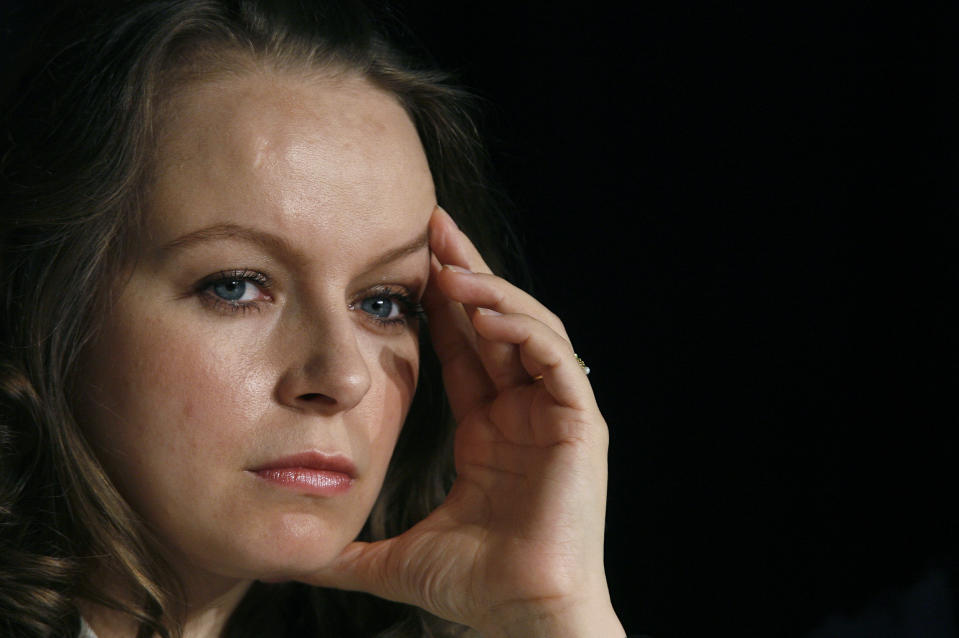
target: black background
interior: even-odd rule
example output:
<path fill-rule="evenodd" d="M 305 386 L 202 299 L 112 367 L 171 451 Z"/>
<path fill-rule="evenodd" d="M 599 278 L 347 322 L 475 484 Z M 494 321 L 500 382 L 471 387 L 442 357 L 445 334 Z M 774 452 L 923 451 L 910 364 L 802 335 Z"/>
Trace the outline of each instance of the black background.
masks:
<path fill-rule="evenodd" d="M 870 2 L 799 6 L 794 3 L 579 3 L 563 8 L 550 3 L 463 3 L 451 6 L 407 2 L 408 21 L 440 62 L 492 103 L 484 124 L 503 184 L 512 196 L 541 299 L 564 318 L 577 349 L 594 369 L 591 378 L 611 430 L 607 571 L 615 606 L 628 630 L 666 636 L 738 635 L 801 636 L 834 614 L 853 614 L 887 590 L 903 587 L 952 556 L 957 528 L 955 481 L 956 282 L 957 49 L 957 10 L 929 5 L 895 12 Z"/>
<path fill-rule="evenodd" d="M 408 1 L 399 10 L 436 60 L 488 101 L 483 122 L 501 182 L 513 201 L 539 297 L 563 318 L 578 350 L 594 370 L 591 377 L 611 430 L 607 568 L 614 603 L 627 629 L 662 637 L 714 635 L 801 636 L 832 614 L 854 613 L 885 590 L 906 585 L 953 555 L 957 528 L 955 476 L 956 284 L 957 65 L 957 11 L 931 4 L 894 12 L 867 1 L 814 6 L 775 2 L 579 4 L 568 7 L 536 2 L 428 3 Z"/>

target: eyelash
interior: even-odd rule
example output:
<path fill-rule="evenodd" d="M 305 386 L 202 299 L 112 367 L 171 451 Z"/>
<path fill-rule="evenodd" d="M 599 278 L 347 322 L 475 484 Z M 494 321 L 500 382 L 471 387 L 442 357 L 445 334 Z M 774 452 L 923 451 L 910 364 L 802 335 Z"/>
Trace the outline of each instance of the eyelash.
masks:
<path fill-rule="evenodd" d="M 212 292 L 212 288 L 218 284 L 237 282 L 252 282 L 266 295 L 274 282 L 266 275 L 255 270 L 243 269 L 244 270 L 221 271 L 206 278 L 197 285 L 197 292 L 202 300 L 218 310 L 233 313 L 260 310 L 260 301 L 251 301 L 243 302 L 226 300 Z M 358 305 L 363 301 L 374 298 L 384 298 L 398 304 L 403 315 L 393 319 L 377 317 L 369 313 L 364 313 L 369 320 L 380 326 L 391 327 L 408 324 L 413 321 L 419 322 L 426 319 L 424 307 L 404 290 L 383 285 L 366 292 L 348 305 L 351 310 L 356 310 Z"/>

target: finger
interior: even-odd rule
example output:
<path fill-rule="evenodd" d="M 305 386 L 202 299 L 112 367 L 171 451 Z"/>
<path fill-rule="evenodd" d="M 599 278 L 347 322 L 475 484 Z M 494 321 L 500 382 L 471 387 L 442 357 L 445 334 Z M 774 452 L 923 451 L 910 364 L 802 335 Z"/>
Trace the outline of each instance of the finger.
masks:
<path fill-rule="evenodd" d="M 447 297 L 457 301 L 467 300 L 465 306 L 466 314 L 471 317 L 475 307 L 475 303 L 469 303 L 471 297 L 502 312 L 511 311 L 519 311 L 538 312 L 548 320 L 553 319 L 557 327 L 562 331 L 562 324 L 533 298 L 494 275 L 482 274 L 474 275 L 464 269 L 452 270 L 447 266 L 437 273 L 435 279 Z M 479 337 L 471 339 L 477 357 L 496 390 L 528 384 L 529 378 L 520 361 L 518 349 L 512 344 L 492 341 Z M 510 303 L 504 299 L 511 294 L 518 299 L 515 303 Z M 479 290 L 473 290 L 471 283 L 480 283 Z M 473 282 L 474 277 L 486 279 L 484 281 Z M 454 296 L 458 291 L 460 300 Z"/>
<path fill-rule="evenodd" d="M 525 314 L 540 320 L 568 341 L 568 336 L 561 321 L 533 297 L 503 279 L 490 274 L 472 273 L 458 267 L 446 265 L 436 276 L 438 285 L 449 298 L 461 302 L 468 308 L 482 307 L 494 310 L 502 314 Z M 521 363 L 518 349 L 514 344 L 488 340 L 480 336 L 476 341 L 478 355 L 485 369 L 496 388 L 500 390 L 529 383 L 529 375 Z"/>
<path fill-rule="evenodd" d="M 453 220 L 445 210 L 438 205 L 434 210 L 429 226 L 431 251 L 437 256 L 441 264 L 451 264 L 462 267 L 474 272 L 491 273 L 490 269 L 481 255 L 469 239 L 457 226 Z"/>
<path fill-rule="evenodd" d="M 535 298 L 502 278 L 489 274 L 471 272 L 452 265 L 446 265 L 436 275 L 437 282 L 447 297 L 468 306 L 489 308 L 504 314 L 525 314 L 540 320 L 569 342 L 569 337 L 561 320 Z"/>
<path fill-rule="evenodd" d="M 442 267 L 434 256 L 431 261 L 431 275 L 422 302 L 429 319 L 428 325 L 432 344 L 441 364 L 445 388 L 455 420 L 459 423 L 464 416 L 489 400 L 496 394 L 496 387 L 488 375 L 479 354 L 479 345 L 475 329 L 470 318 L 470 312 L 459 302 L 449 299 L 437 285 L 437 276 Z"/>
<path fill-rule="evenodd" d="M 459 263 L 479 264 L 482 270 L 476 273 L 456 263 L 447 263 L 445 268 L 435 276 L 440 287 L 447 296 L 464 304 L 467 313 L 470 317 L 475 306 L 487 307 L 502 313 L 524 313 L 538 318 L 568 340 L 565 328 L 559 318 L 533 297 L 506 281 L 489 273 L 487 267 L 472 244 L 464 234 L 460 232 L 444 210 L 438 207 L 431 222 L 431 239 L 436 257 Z M 473 340 L 478 356 L 495 387 L 500 390 L 505 388 L 528 383 L 528 376 L 519 360 L 519 353 L 514 346 L 481 338 Z"/>
<path fill-rule="evenodd" d="M 458 420 L 478 406 L 491 400 L 498 390 L 529 382 L 529 378 L 522 366 L 517 348 L 512 344 L 492 342 L 477 335 L 470 319 L 475 309 L 448 299 L 441 290 L 435 290 L 424 296 L 423 305 L 430 319 L 429 328 L 433 345 L 442 366 L 443 378 L 454 416 Z"/>
<path fill-rule="evenodd" d="M 478 335 L 490 341 L 514 344 L 518 347 L 520 362 L 526 374 L 531 378 L 541 377 L 546 390 L 558 404 L 578 410 L 590 411 L 597 409 L 592 390 L 586 375 L 576 358 L 569 342 L 537 319 L 524 314 L 502 314 L 481 307 L 472 319 Z"/>
<path fill-rule="evenodd" d="M 488 377 L 498 391 L 513 387 L 530 384 L 530 376 L 526 371 L 521 360 L 519 348 L 514 344 L 486 339 L 482 336 L 477 336 L 477 343 L 478 357 Z"/>
<path fill-rule="evenodd" d="M 506 388 L 528 383 L 529 379 L 522 366 L 517 348 L 512 344 L 490 341 L 476 335 L 473 340 L 477 357 L 496 390 L 502 390 Z M 437 274 L 436 279 L 441 289 L 444 288 L 442 282 L 450 277 L 443 277 L 443 271 L 449 271 L 447 266 Z M 471 318 L 475 310 L 475 304 L 464 304 L 466 315 Z M 481 275 L 495 279 L 494 275 Z M 444 287 L 448 290 L 452 287 L 448 284 Z M 476 331 L 470 323 L 470 330 Z M 470 272 L 463 270 L 464 274 Z"/>

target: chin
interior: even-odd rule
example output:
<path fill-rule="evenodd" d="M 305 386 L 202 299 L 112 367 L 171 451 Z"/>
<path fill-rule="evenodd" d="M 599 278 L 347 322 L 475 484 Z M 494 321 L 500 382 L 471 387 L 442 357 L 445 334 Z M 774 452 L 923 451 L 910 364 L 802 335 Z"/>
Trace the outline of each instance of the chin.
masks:
<path fill-rule="evenodd" d="M 289 515 L 265 525 L 235 526 L 231 534 L 223 530 L 179 545 L 172 556 L 175 569 L 182 574 L 205 574 L 216 579 L 243 580 L 260 580 L 266 582 L 309 581 L 312 575 L 331 564 L 359 532 L 363 522 L 351 524 L 305 515 Z"/>
<path fill-rule="evenodd" d="M 338 557 L 347 545 L 355 539 L 362 526 L 362 521 L 353 525 L 335 524 L 330 521 L 307 515 L 286 515 L 277 526 L 269 526 L 270 532 L 257 539 L 251 539 L 252 547 L 247 551 L 249 563 L 253 568 L 252 578 L 269 581 L 300 580 L 316 571 L 328 566 Z"/>

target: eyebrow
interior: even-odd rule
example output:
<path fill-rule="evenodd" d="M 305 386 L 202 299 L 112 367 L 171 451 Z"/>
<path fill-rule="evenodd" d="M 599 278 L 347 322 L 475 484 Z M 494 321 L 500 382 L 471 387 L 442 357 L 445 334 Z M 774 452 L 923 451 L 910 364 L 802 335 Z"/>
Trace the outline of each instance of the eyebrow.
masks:
<path fill-rule="evenodd" d="M 214 225 L 191 232 L 166 243 L 162 248 L 164 252 L 177 252 L 199 244 L 225 240 L 241 240 L 259 246 L 270 252 L 302 257 L 302 252 L 292 246 L 286 239 L 271 233 L 231 223 Z M 407 243 L 391 249 L 375 257 L 366 265 L 366 269 L 374 269 L 391 263 L 419 251 L 429 244 L 429 232 L 427 227 L 423 232 Z"/>

